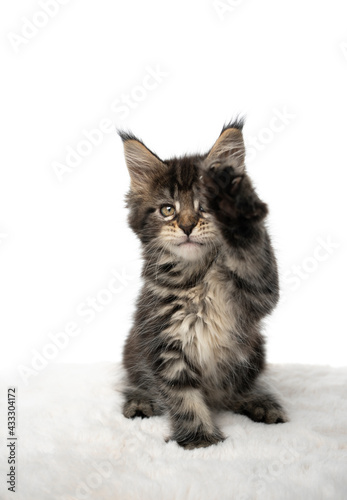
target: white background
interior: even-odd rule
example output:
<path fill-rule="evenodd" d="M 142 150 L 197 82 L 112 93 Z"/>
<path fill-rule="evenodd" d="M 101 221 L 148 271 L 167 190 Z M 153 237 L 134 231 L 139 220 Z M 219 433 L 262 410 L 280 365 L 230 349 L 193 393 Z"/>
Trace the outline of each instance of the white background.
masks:
<path fill-rule="evenodd" d="M 140 284 L 140 252 L 138 242 L 126 225 L 124 197 L 129 181 L 120 140 L 115 132 L 104 134 L 102 142 L 81 159 L 80 164 L 58 178 L 52 165 L 66 163 L 67 148 L 80 147 L 84 130 L 96 129 L 102 119 L 109 119 L 115 128 L 130 129 L 161 157 L 208 150 L 218 136 L 223 124 L 238 113 L 246 114 L 245 141 L 249 146 L 248 169 L 261 197 L 270 205 L 269 227 L 277 253 L 281 272 L 283 300 L 263 327 L 268 339 L 268 361 L 346 365 L 346 219 L 347 7 L 343 0 L 327 1 L 221 0 L 218 7 L 213 0 L 116 2 L 108 0 L 65 0 L 66 5 L 50 4 L 51 17 L 41 13 L 49 1 L 19 0 L 1 4 L 1 79 L 0 296 L 1 366 L 18 375 L 18 365 L 37 368 L 51 362 L 78 362 L 119 361 Z M 87 297 L 110 298 L 103 291 L 112 279 L 112 271 L 124 275 L 108 305 L 103 305 L 89 324 L 78 311 L 85 311 Z M 58 335 L 62 347 L 50 349 L 51 336 L 63 331 L 69 322 L 77 325 L 77 336 Z M 284 123 L 275 118 L 280 113 L 290 116 Z M 148 75 L 159 70 L 157 81 Z M 119 106 L 130 95 L 130 104 Z M 45 25 L 37 29 L 28 22 Z M 327 252 L 322 241 L 331 245 Z"/>

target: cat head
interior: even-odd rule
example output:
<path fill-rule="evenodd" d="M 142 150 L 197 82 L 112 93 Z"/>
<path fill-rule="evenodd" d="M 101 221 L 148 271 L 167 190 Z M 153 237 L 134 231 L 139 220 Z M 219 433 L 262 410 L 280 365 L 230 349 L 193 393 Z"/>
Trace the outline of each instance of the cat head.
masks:
<path fill-rule="evenodd" d="M 215 250 L 219 243 L 219 233 L 211 215 L 205 209 L 199 183 L 203 169 L 227 163 L 232 166 L 236 173 L 244 174 L 245 149 L 242 134 L 243 120 L 237 120 L 226 125 L 210 151 L 203 155 L 194 155 L 162 160 L 131 133 L 118 132 L 123 141 L 125 157 L 131 181 L 130 190 L 127 195 L 127 206 L 130 210 L 128 219 L 131 227 L 140 239 L 147 252 L 168 252 L 180 260 L 193 261 L 203 258 L 206 254 Z"/>

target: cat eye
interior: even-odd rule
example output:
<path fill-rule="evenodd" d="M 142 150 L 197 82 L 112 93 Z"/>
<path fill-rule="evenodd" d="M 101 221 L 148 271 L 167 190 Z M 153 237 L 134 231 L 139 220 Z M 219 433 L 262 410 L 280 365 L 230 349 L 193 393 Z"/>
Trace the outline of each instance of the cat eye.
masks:
<path fill-rule="evenodd" d="M 175 208 L 171 205 L 164 205 L 166 206 L 162 206 L 160 210 L 161 215 L 162 215 L 165 217 L 173 216 L 175 213 Z"/>
<path fill-rule="evenodd" d="M 204 208 L 200 205 L 199 207 L 199 211 L 201 212 L 205 212 Z"/>

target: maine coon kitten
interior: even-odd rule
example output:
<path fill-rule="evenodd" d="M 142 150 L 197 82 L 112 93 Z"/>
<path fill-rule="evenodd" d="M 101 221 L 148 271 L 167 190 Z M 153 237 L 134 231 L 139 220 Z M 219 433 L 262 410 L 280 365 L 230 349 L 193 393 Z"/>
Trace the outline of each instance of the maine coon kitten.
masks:
<path fill-rule="evenodd" d="M 261 386 L 257 378 L 264 368 L 265 358 L 261 324 L 262 318 L 271 312 L 278 300 L 278 279 L 276 262 L 264 221 L 268 209 L 256 194 L 244 166 L 245 151 L 242 133 L 243 121 L 237 120 L 224 127 L 218 139 L 207 154 L 162 160 L 131 134 L 119 132 L 123 141 L 126 161 L 131 179 L 131 187 L 127 197 L 130 226 L 141 240 L 144 260 L 143 273 L 144 284 L 138 299 L 134 323 L 125 344 L 123 362 L 128 376 L 123 413 L 127 418 L 152 416 L 167 412 L 170 416 L 172 431 L 171 439 L 185 448 L 205 447 L 223 440 L 224 436 L 214 423 L 211 410 L 229 410 L 246 415 L 256 422 L 275 423 L 286 422 L 286 415 L 274 396 Z"/>

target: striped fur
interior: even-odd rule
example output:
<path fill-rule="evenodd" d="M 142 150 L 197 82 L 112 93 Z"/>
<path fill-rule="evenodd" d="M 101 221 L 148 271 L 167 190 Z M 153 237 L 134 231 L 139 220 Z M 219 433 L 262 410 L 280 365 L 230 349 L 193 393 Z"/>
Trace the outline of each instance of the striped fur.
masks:
<path fill-rule="evenodd" d="M 123 412 L 126 417 L 159 415 L 165 412 L 171 417 L 172 439 L 185 448 L 208 446 L 223 440 L 224 436 L 214 423 L 211 410 L 225 409 L 244 414 L 254 420 L 269 423 L 284 422 L 287 418 L 279 403 L 257 380 L 265 365 L 264 339 L 261 333 L 261 319 L 272 311 L 278 300 L 278 281 L 276 261 L 264 221 L 268 208 L 258 197 L 245 170 L 242 124 L 238 123 L 224 127 L 218 140 L 206 155 L 178 158 L 162 161 L 131 134 L 122 134 L 126 160 L 131 179 L 131 189 L 127 196 L 130 226 L 142 241 L 144 263 L 142 275 L 145 282 L 138 299 L 133 327 L 126 341 L 123 359 L 128 379 Z M 165 217 L 162 208 L 171 207 Z"/>

